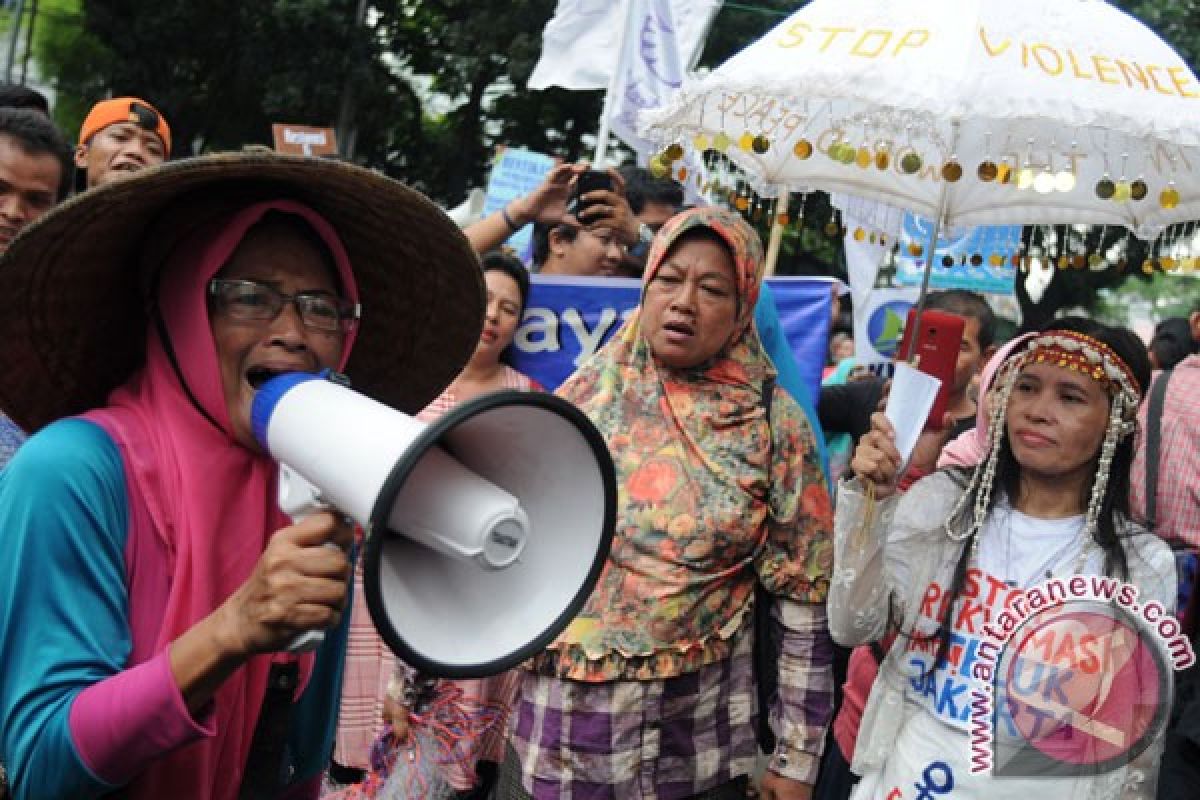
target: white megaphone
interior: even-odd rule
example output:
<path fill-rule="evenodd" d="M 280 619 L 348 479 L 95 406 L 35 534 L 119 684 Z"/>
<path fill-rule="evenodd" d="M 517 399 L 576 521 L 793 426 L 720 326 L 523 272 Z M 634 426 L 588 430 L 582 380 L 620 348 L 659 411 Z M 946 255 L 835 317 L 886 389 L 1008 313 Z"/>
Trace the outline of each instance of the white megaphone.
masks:
<path fill-rule="evenodd" d="M 322 376 L 293 372 L 273 378 L 260 388 L 253 403 L 252 420 L 255 438 L 281 465 L 281 506 L 290 513 L 306 495 L 355 519 L 366 531 L 364 586 L 370 615 L 385 643 L 405 662 L 430 677 L 475 678 L 506 671 L 538 653 L 564 629 L 590 595 L 608 555 L 614 530 L 616 491 L 612 461 L 604 441 L 589 420 L 570 403 L 547 393 L 505 391 L 478 397 L 427 425 Z"/>

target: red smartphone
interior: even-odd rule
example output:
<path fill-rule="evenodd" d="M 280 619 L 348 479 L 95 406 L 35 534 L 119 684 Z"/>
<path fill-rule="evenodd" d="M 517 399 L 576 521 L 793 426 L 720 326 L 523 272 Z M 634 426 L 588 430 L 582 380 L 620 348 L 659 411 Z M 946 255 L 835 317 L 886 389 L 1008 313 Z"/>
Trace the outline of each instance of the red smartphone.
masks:
<path fill-rule="evenodd" d="M 939 379 L 941 384 L 925 427 L 928 431 L 940 429 L 948 406 L 950 392 L 954 383 L 957 360 L 960 350 L 965 324 L 964 317 L 936 310 L 924 310 L 920 317 L 920 330 L 916 338 L 915 350 L 912 346 L 916 312 L 914 307 L 909 312 L 896 359 L 911 362 L 915 360 L 915 369 Z"/>

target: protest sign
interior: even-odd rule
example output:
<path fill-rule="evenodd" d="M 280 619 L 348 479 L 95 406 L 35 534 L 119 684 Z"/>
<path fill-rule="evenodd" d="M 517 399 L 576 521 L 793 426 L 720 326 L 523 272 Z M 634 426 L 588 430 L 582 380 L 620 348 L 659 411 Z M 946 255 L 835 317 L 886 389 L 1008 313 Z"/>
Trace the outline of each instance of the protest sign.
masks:
<path fill-rule="evenodd" d="M 861 307 L 856 304 L 854 316 L 855 357 L 861 363 L 867 365 L 878 365 L 889 364 L 894 358 L 900 342 L 909 309 L 915 305 L 918 293 L 917 288 L 878 288 L 870 291 Z"/>
<path fill-rule="evenodd" d="M 286 154 L 310 156 L 332 155 L 337 153 L 336 135 L 334 129 L 291 124 L 272 124 L 275 151 Z"/>
<path fill-rule="evenodd" d="M 506 148 L 498 153 L 488 183 L 483 210 L 484 218 L 503 208 L 516 199 L 532 192 L 543 180 L 555 163 L 552 157 L 531 151 L 520 149 Z M 507 240 L 507 245 L 512 248 L 523 261 L 530 261 L 532 254 L 532 225 L 526 225 Z"/>

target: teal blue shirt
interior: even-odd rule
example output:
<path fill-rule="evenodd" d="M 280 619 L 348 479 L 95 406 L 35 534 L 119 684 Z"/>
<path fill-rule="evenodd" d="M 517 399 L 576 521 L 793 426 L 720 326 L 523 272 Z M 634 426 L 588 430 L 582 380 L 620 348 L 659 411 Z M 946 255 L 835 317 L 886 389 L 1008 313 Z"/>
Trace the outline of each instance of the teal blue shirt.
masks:
<path fill-rule="evenodd" d="M 0 761 L 7 766 L 14 798 L 94 798 L 117 789 L 90 771 L 81 758 L 68 720 L 73 699 L 84 689 L 124 671 L 132 648 L 125 554 L 129 520 L 123 464 L 116 445 L 104 430 L 86 420 L 70 419 L 56 422 L 28 440 L 0 476 L 0 661 Z M 289 744 L 297 782 L 318 774 L 332 748 L 349 611 L 345 612 L 342 626 L 327 637 L 306 690 L 295 706 Z"/>

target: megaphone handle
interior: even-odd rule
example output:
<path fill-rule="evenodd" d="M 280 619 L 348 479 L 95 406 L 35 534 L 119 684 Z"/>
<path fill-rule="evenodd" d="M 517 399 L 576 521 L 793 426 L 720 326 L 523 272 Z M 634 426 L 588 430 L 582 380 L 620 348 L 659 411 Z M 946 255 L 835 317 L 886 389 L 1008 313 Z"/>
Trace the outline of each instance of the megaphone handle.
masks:
<path fill-rule="evenodd" d="M 293 523 L 299 523 L 316 512 L 330 508 L 326 503 L 322 502 L 319 490 L 287 465 L 280 463 L 279 500 L 281 509 L 292 519 Z M 320 647 L 324 640 L 325 632 L 319 629 L 306 631 L 296 636 L 288 645 L 287 651 L 291 653 L 302 653 L 311 651 Z M 323 546 L 339 549 L 338 545 L 328 542 Z"/>
<path fill-rule="evenodd" d="M 296 654 L 303 653 L 318 649 L 324 641 L 325 632 L 322 630 L 309 630 L 296 636 L 289 644 L 287 648 L 287 652 Z"/>
<path fill-rule="evenodd" d="M 315 629 L 306 631 L 296 636 L 288 645 L 287 651 L 291 653 L 302 653 L 311 651 L 320 647 L 324 641 L 325 631 L 320 629 Z M 328 542 L 323 546 L 339 549 L 337 545 Z"/>

